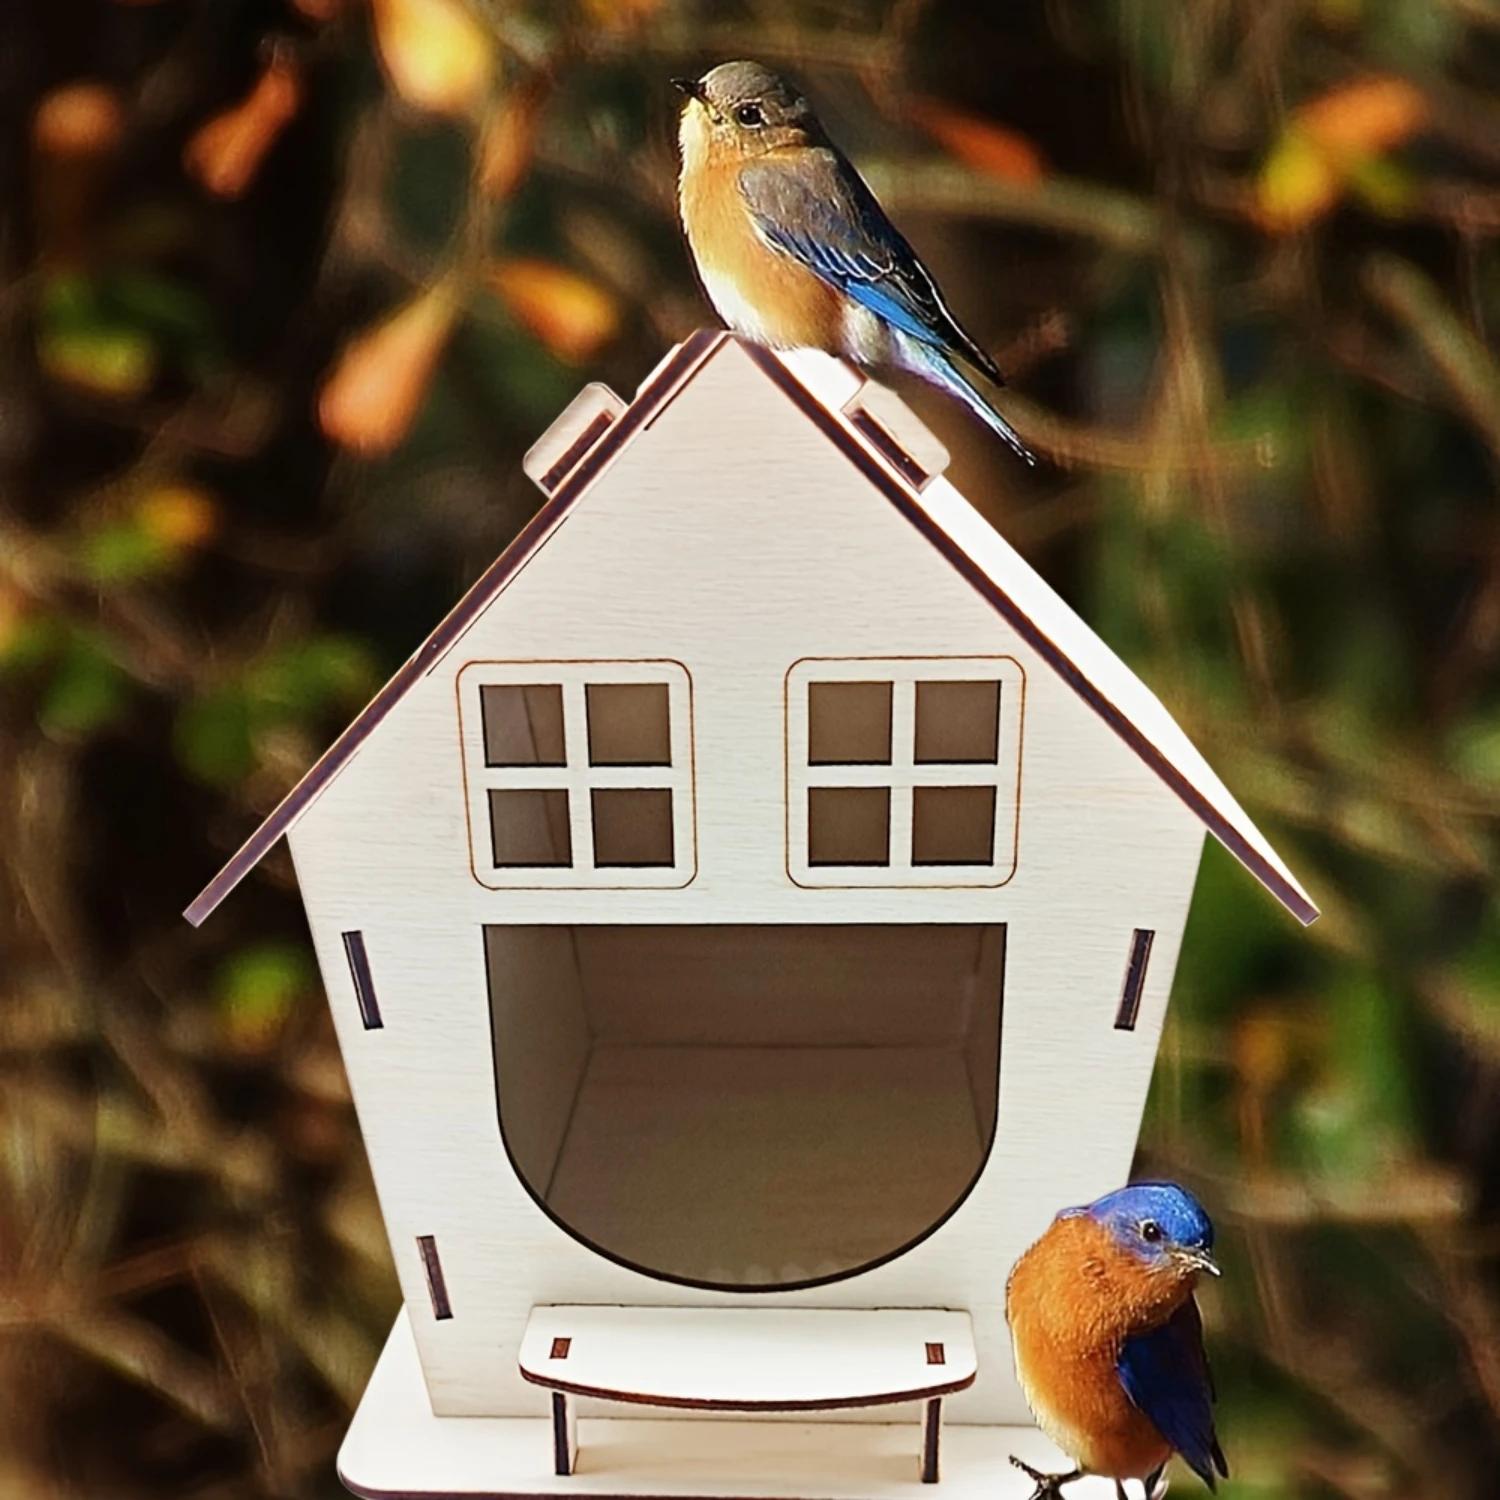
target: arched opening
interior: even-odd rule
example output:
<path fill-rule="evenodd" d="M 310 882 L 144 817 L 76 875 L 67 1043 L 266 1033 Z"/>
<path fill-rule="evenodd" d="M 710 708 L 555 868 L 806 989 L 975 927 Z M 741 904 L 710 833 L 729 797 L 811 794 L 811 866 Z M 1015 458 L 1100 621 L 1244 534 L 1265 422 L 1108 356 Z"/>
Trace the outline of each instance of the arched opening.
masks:
<path fill-rule="evenodd" d="M 969 1191 L 987 1159 L 996 1123 L 1005 948 L 1003 924 L 753 926 L 495 925 L 485 929 L 499 1118 L 506 1149 L 526 1188 L 557 1223 L 604 1255 L 665 1279 L 728 1289 L 761 1291 L 837 1279 L 896 1255 L 940 1225 Z"/>

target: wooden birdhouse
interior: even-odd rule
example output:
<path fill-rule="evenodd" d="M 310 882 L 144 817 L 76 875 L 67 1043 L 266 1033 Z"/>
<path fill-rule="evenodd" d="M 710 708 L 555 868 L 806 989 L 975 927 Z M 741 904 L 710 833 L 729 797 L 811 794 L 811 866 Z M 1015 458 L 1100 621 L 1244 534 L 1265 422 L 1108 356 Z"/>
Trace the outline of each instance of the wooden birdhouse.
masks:
<path fill-rule="evenodd" d="M 1298 919 L 1317 915 L 1304 890 L 1153 695 L 941 476 L 947 455 L 895 396 L 830 359 L 779 355 L 706 331 L 673 350 L 627 404 L 600 386 L 586 388 L 525 461 L 547 499 L 531 522 L 187 911 L 199 924 L 281 836 L 288 837 L 406 1301 L 339 1459 L 344 1484 L 361 1496 L 545 1495 L 891 1497 L 931 1482 L 990 1500 L 1028 1492 L 1007 1455 L 1050 1461 L 1014 1381 L 1002 1306 L 1007 1269 L 1060 1206 L 1088 1200 L 1127 1177 L 1205 832 L 1214 836 Z"/>

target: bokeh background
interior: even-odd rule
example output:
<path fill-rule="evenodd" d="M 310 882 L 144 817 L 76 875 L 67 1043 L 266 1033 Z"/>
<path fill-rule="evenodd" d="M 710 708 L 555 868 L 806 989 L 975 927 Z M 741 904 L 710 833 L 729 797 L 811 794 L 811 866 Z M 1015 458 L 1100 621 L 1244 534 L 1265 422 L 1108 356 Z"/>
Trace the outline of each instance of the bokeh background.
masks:
<path fill-rule="evenodd" d="M 585 379 L 629 393 L 672 343 L 709 319 L 673 221 L 675 73 L 750 55 L 798 77 L 1014 383 L 1007 409 L 1048 462 L 1029 473 L 959 411 L 909 393 L 954 451 L 954 478 L 1175 710 L 1326 908 L 1305 935 L 1212 846 L 1208 853 L 1143 1136 L 1141 1168 L 1194 1184 L 1221 1222 L 1228 1275 L 1207 1301 L 1233 1497 L 1494 1497 L 1500 1465 L 1500 924 L 1494 885 L 1500 800 L 1500 381 L 1490 335 L 1500 315 L 1500 14 L 1494 0 L 867 0 L 26 0 L 6 7 L 0 97 L 7 98 L 0 313 L 0 1487 L 3 1497 L 332 1497 L 334 1449 L 397 1304 L 386 1248 L 288 863 L 278 854 L 197 934 L 178 911 L 537 506 L 518 458 Z"/>

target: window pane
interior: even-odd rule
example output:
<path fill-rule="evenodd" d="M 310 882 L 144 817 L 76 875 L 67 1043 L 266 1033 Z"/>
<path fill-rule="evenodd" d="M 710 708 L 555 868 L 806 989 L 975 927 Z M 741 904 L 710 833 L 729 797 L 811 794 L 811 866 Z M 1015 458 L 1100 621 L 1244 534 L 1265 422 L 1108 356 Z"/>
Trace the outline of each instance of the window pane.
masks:
<path fill-rule="evenodd" d="M 658 766 L 671 764 L 668 684 L 662 683 L 638 684 L 589 684 L 586 690 L 590 765 Z"/>
<path fill-rule="evenodd" d="M 889 865 L 890 789 L 885 787 L 854 787 L 850 788 L 813 788 L 808 790 L 808 862 L 809 866 L 830 865 Z"/>
<path fill-rule="evenodd" d="M 995 681 L 930 681 L 916 684 L 916 723 L 914 760 L 918 763 L 996 763 L 998 751 L 999 683 Z"/>
<path fill-rule="evenodd" d="M 591 794 L 595 867 L 671 866 L 674 862 L 673 813 L 671 789 L 594 789 Z"/>
<path fill-rule="evenodd" d="M 493 860 L 496 867 L 543 867 L 572 865 L 572 856 L 567 791 L 558 789 L 491 789 L 488 793 Z"/>
<path fill-rule="evenodd" d="M 817 682 L 808 684 L 808 760 L 810 764 L 890 764 L 891 758 L 892 685 L 887 682 Z"/>
<path fill-rule="evenodd" d="M 994 822 L 996 793 L 994 787 L 916 787 L 913 792 L 913 820 L 912 863 L 916 865 L 988 865 L 993 863 Z"/>
<path fill-rule="evenodd" d="M 534 765 L 559 766 L 566 764 L 561 687 L 557 685 L 485 685 L 480 688 L 486 765 L 498 767 Z"/>

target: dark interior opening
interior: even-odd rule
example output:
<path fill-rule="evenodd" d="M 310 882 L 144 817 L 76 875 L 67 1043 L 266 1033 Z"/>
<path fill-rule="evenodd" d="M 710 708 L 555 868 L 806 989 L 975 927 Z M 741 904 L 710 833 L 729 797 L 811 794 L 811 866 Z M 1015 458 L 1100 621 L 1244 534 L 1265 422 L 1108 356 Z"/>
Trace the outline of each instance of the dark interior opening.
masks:
<path fill-rule="evenodd" d="M 836 1279 L 892 1257 L 931 1232 L 965 1197 L 987 1158 L 996 1123 L 1004 964 L 1003 924 L 756 926 L 494 925 L 485 929 L 499 1117 L 506 1148 L 527 1189 L 559 1224 L 603 1254 L 662 1278 L 728 1289 L 767 1290 Z"/>

